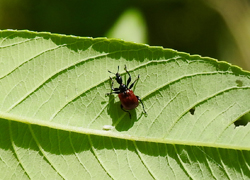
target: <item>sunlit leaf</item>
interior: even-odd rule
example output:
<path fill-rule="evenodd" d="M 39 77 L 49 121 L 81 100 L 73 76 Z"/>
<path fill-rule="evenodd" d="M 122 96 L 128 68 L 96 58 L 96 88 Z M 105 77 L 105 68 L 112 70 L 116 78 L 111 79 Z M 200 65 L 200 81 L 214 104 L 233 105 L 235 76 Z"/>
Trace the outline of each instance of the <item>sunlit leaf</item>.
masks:
<path fill-rule="evenodd" d="M 9 30 L 0 32 L 0 145 L 0 158 L 1 178 L 6 179 L 191 179 L 244 179 L 249 179 L 250 155 L 250 132 L 249 125 L 235 127 L 234 122 L 250 111 L 250 73 L 243 71 L 238 67 L 209 58 L 204 58 L 197 55 L 193 56 L 172 50 L 125 42 L 119 40 L 100 38 L 95 39 L 25 31 L 13 31 Z M 120 103 L 117 96 L 104 96 L 111 91 L 109 76 L 114 77 L 108 70 L 116 73 L 118 65 L 124 82 L 128 78 L 124 69 L 126 63 L 133 80 L 140 74 L 140 78 L 133 89 L 136 95 L 141 97 L 148 115 L 144 116 L 141 106 L 131 111 L 132 117 L 120 109 Z"/>

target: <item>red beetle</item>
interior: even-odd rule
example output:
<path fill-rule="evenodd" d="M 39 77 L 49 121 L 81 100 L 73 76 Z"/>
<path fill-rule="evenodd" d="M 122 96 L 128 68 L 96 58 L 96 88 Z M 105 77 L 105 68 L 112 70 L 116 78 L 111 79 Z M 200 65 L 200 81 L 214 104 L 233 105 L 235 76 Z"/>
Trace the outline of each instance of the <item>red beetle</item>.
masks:
<path fill-rule="evenodd" d="M 118 72 L 119 72 L 119 65 L 117 73 L 113 73 L 109 71 L 108 72 L 116 75 L 115 79 L 120 86 L 118 87 L 120 88 L 114 88 L 113 86 L 114 82 L 112 78 L 110 76 L 111 82 L 112 80 L 111 88 L 113 92 L 109 93 L 107 93 L 107 95 L 116 94 L 118 94 L 118 96 L 121 102 L 121 109 L 126 112 L 129 113 L 130 119 L 131 117 L 131 115 L 129 111 L 127 110 L 131 110 L 134 109 L 138 106 L 139 102 L 140 101 L 142 105 L 144 113 L 146 114 L 146 112 L 144 108 L 144 105 L 142 101 L 139 97 L 140 96 L 136 96 L 131 89 L 134 85 L 137 80 L 139 79 L 139 74 L 138 77 L 129 87 L 129 85 L 131 81 L 131 76 L 127 69 L 126 64 L 125 66 L 125 70 L 127 73 L 129 77 L 127 81 L 127 84 L 123 84 L 122 82 L 122 78 Z"/>

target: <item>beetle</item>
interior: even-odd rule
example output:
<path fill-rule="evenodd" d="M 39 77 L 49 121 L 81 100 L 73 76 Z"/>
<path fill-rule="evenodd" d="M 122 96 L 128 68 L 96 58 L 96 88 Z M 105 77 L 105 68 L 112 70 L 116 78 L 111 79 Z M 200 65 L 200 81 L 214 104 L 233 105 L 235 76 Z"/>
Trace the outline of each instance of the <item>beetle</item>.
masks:
<path fill-rule="evenodd" d="M 147 114 L 145 110 L 144 105 L 142 101 L 138 95 L 137 97 L 131 89 L 138 80 L 139 78 L 139 74 L 138 76 L 134 82 L 129 86 L 129 85 L 131 81 L 131 76 L 127 69 L 126 64 L 124 69 L 127 73 L 129 77 L 126 83 L 127 84 L 123 84 L 122 78 L 120 74 L 119 73 L 119 65 L 117 73 L 112 73 L 111 71 L 107 71 L 110 73 L 115 75 L 115 79 L 119 85 L 119 88 L 113 88 L 114 80 L 110 77 L 112 83 L 111 84 L 112 93 L 108 93 L 105 95 L 118 94 L 121 104 L 120 106 L 122 110 L 128 113 L 131 120 L 131 113 L 127 110 L 131 110 L 136 108 L 139 104 L 139 102 L 142 104 L 143 110 L 144 113 Z"/>

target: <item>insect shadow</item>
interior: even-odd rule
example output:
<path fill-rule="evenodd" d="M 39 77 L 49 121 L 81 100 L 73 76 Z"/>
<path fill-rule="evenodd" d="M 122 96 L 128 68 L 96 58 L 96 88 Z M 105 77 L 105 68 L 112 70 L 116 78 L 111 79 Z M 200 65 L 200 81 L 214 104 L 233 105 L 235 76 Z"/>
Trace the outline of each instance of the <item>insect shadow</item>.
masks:
<path fill-rule="evenodd" d="M 137 114 L 135 110 L 136 109 L 130 110 L 131 116 L 132 114 L 131 119 L 129 115 L 129 114 L 123 111 L 120 106 L 121 106 L 121 102 L 119 101 L 115 102 L 116 95 L 109 95 L 109 104 L 107 108 L 107 112 L 111 118 L 112 120 L 112 126 L 114 126 L 117 131 L 126 131 L 131 128 L 134 124 L 134 122 L 138 121 L 142 116 L 143 114 L 141 113 L 140 117 L 137 117 Z"/>

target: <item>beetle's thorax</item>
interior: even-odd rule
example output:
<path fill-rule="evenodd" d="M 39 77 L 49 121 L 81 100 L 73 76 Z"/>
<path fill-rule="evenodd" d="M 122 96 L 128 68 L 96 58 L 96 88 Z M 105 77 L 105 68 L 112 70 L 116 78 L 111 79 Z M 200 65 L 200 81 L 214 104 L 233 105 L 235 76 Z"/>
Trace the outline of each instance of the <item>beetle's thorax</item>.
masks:
<path fill-rule="evenodd" d="M 126 93 L 126 92 L 128 89 L 126 85 L 124 84 L 120 84 L 119 91 L 120 89 L 120 93 Z"/>

